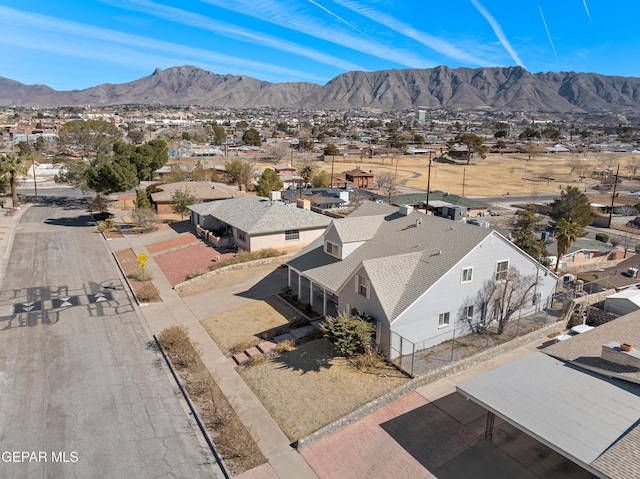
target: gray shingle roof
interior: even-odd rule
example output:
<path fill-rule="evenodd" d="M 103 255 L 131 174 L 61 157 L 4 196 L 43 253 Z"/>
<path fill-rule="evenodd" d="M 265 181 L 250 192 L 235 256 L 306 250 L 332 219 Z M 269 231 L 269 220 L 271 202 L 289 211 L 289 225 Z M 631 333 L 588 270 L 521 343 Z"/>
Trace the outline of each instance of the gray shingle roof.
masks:
<path fill-rule="evenodd" d="M 390 320 L 394 319 L 485 238 L 496 233 L 490 230 L 416 212 L 406 216 L 399 214 L 396 208 L 367 201 L 346 219 L 335 220 L 336 224 L 355 220 L 359 225 L 364 217 L 371 221 L 382 214 L 382 220 L 372 237 L 343 260 L 334 259 L 323 251 L 323 241 L 322 237 L 301 251 L 288 262 L 291 267 L 302 272 L 313 281 L 323 285 L 335 293 L 362 263 L 370 274 L 373 287 Z M 417 224 L 418 217 L 422 219 L 421 224 Z M 349 229 L 341 224 L 340 228 Z"/>
<path fill-rule="evenodd" d="M 252 196 L 231 199 L 189 206 L 189 209 L 201 215 L 210 215 L 251 235 L 272 233 L 296 229 L 300 230 L 324 228 L 331 223 L 331 219 L 326 216 L 279 202 L 272 202 L 268 199 Z"/>
<path fill-rule="evenodd" d="M 335 229 L 343 243 L 355 242 L 368 240 L 372 238 L 380 226 L 384 219 L 384 215 L 378 216 L 349 218 L 345 221 L 338 221 L 334 222 Z"/>

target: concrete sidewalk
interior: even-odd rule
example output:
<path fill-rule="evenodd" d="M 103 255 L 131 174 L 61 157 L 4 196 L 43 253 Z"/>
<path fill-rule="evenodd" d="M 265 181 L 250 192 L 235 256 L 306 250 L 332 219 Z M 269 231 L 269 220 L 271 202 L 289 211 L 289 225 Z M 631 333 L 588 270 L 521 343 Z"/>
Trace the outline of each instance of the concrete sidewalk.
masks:
<path fill-rule="evenodd" d="M 143 236 L 131 234 L 123 237 L 108 240 L 108 244 L 112 252 L 130 248 L 137 254 L 144 253 L 148 256 L 147 268 L 153 275 L 153 281 L 159 292 L 163 302 L 140 305 L 140 312 L 144 318 L 151 334 L 157 334 L 170 326 L 181 325 L 187 328 L 191 340 L 198 344 L 203 362 L 220 388 L 234 408 L 238 415 L 275 472 L 280 479 L 296 478 L 305 479 L 317 479 L 316 475 L 297 451 L 291 447 L 290 442 L 261 403 L 242 379 L 199 322 L 199 318 L 171 286 L 145 246 Z M 201 297 L 196 307 L 201 317 L 206 310 L 208 301 L 213 306 L 217 301 L 213 295 L 209 297 Z M 123 222 L 119 213 L 116 209 L 114 220 L 117 224 Z"/>

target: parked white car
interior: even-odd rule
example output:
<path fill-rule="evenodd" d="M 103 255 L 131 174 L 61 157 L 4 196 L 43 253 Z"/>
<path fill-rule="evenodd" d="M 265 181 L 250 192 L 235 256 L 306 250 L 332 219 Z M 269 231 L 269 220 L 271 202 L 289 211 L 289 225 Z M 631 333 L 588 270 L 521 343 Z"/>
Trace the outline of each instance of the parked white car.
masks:
<path fill-rule="evenodd" d="M 578 325 L 571 328 L 567 333 L 560 335 L 555 338 L 557 342 L 566 340 L 576 335 L 583 333 L 592 329 L 594 329 L 594 327 L 585 324 L 581 324 L 583 325 Z"/>

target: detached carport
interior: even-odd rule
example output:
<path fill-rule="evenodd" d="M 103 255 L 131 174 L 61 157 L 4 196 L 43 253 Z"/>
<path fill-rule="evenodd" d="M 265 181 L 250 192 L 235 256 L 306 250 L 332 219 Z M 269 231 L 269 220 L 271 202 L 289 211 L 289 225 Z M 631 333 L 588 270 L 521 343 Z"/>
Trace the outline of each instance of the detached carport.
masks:
<path fill-rule="evenodd" d="M 640 465 L 636 459 L 640 453 L 640 431 L 637 426 L 640 419 L 640 384 L 608 378 L 559 360 L 542 353 L 535 353 L 458 385 L 457 389 L 462 395 L 488 410 L 486 436 L 491 438 L 494 414 L 541 442 L 598 477 L 622 479 L 640 477 Z"/>

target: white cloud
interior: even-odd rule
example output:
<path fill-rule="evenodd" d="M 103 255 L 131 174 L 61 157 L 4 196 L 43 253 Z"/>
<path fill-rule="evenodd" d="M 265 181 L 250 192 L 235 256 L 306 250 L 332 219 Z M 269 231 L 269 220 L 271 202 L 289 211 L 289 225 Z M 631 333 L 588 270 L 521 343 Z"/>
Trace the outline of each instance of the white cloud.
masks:
<path fill-rule="evenodd" d="M 244 28 L 214 20 L 206 16 L 146 0 L 101 0 L 102 2 L 116 7 L 140 12 L 173 22 L 212 32 L 242 41 L 270 47 L 279 50 L 309 58 L 317 62 L 333 66 L 341 69 L 350 70 L 363 69 L 355 64 L 321 52 L 267 35 L 248 30 Z"/>
<path fill-rule="evenodd" d="M 117 31 L 69 21 L 54 17 L 31 13 L 0 6 L 0 42 L 7 44 L 18 45 L 36 50 L 49 51 L 64 55 L 94 59 L 98 56 L 106 61 L 123 64 L 139 64 L 141 59 L 157 61 L 170 66 L 187 63 L 205 65 L 218 64 L 217 71 L 225 73 L 231 68 L 248 75 L 255 74 L 262 78 L 277 75 L 308 79 L 312 81 L 323 81 L 312 74 L 206 50 L 174 43 L 156 40 Z M 39 35 L 42 39 L 37 42 L 34 38 Z M 45 32 L 56 34 L 46 37 Z M 82 41 L 70 39 L 78 36 Z M 17 33 L 11 35 L 7 33 L 13 30 Z"/>
<path fill-rule="evenodd" d="M 256 2 L 252 0 L 199 0 L 201 1 L 227 10 L 246 15 L 292 30 L 379 58 L 412 68 L 424 68 L 433 66 L 433 62 L 425 59 L 411 51 L 387 46 L 360 35 L 356 35 L 322 21 L 309 12 L 304 10 L 304 6 L 299 3 L 283 1 L 263 0 Z"/>

